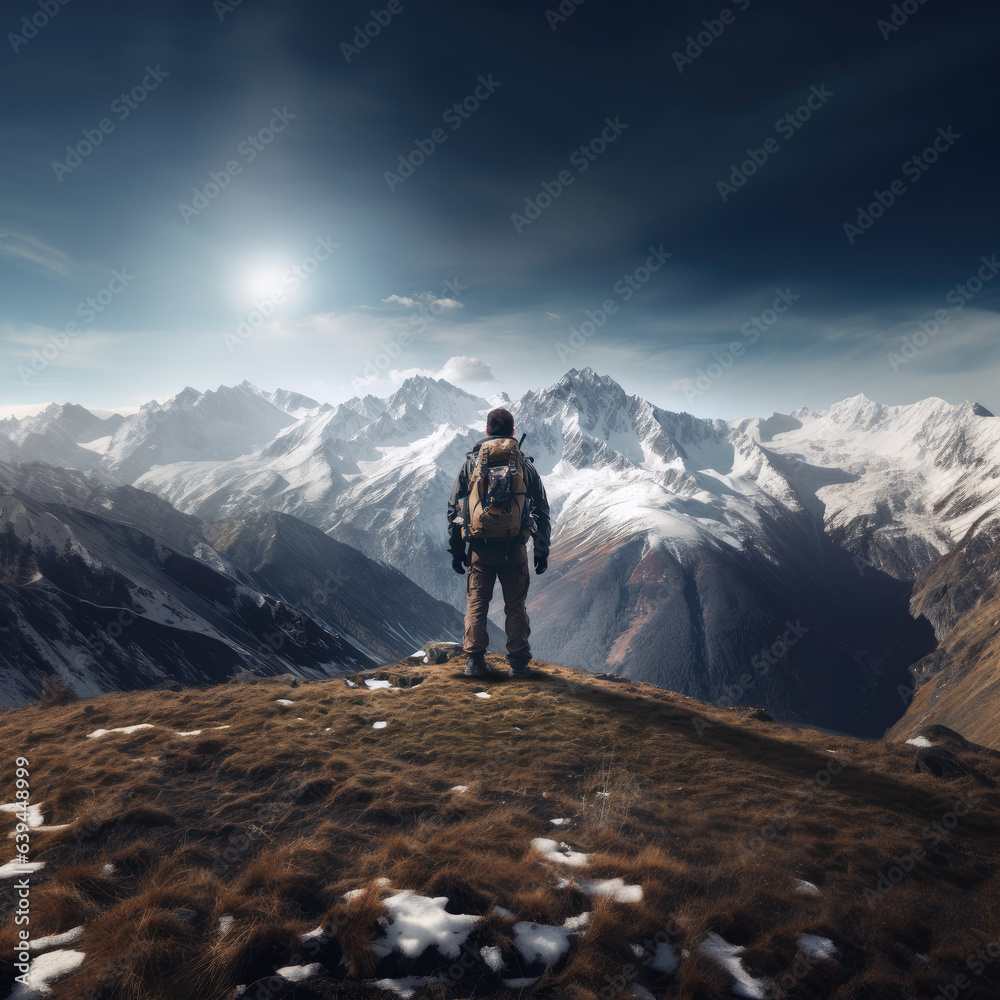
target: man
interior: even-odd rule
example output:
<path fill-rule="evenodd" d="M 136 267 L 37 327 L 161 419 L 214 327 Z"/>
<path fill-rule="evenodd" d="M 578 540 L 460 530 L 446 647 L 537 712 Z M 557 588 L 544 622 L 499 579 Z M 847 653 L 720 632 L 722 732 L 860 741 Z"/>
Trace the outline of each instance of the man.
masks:
<path fill-rule="evenodd" d="M 464 648 L 467 657 L 466 676 L 488 676 L 491 672 L 485 661 L 485 652 L 488 645 L 487 614 L 497 578 L 499 578 L 505 603 L 508 673 L 511 678 L 531 676 L 528 664 L 532 656 L 528 640 L 530 629 L 525 603 L 529 582 L 525 532 L 508 540 L 471 538 L 467 554 L 461 524 L 454 523 L 462 508 L 462 499 L 470 495 L 470 485 L 482 446 L 490 440 L 513 437 L 514 421 L 512 414 L 504 408 L 496 408 L 487 415 L 487 436 L 474 445 L 456 479 L 448 505 L 448 516 L 453 570 L 464 575 L 468 565 Z M 527 497 L 533 517 L 534 565 L 537 575 L 546 571 L 549 552 L 550 532 L 549 507 L 543 484 L 529 457 L 521 455 L 521 460 Z"/>

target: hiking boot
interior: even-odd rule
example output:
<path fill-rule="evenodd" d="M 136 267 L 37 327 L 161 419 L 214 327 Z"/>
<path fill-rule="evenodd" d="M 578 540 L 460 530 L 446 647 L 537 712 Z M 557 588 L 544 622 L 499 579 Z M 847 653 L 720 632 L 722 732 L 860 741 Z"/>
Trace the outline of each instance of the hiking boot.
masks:
<path fill-rule="evenodd" d="M 486 663 L 484 654 L 473 654 L 467 656 L 467 664 L 464 673 L 465 676 L 481 677 L 490 675 L 491 671 Z"/>
<path fill-rule="evenodd" d="M 524 660 L 513 660 L 508 658 L 509 669 L 508 673 L 508 677 L 516 679 L 519 678 L 527 678 L 532 676 L 536 673 L 528 667 L 528 661 Z"/>

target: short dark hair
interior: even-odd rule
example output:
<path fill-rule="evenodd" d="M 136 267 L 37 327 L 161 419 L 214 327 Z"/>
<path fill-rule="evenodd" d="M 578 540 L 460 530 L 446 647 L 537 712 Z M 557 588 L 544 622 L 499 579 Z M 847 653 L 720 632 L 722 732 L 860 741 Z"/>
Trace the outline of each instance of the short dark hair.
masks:
<path fill-rule="evenodd" d="M 512 414 L 507 410 L 503 408 L 497 408 L 490 411 L 487 417 L 487 434 L 491 436 L 498 436 L 511 435 L 514 427 L 514 419 Z"/>

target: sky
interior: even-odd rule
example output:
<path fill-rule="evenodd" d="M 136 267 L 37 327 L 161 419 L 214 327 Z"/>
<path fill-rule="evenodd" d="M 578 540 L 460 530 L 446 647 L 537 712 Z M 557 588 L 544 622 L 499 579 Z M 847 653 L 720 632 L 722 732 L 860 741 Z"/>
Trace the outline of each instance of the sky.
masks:
<path fill-rule="evenodd" d="M 901 3 L 687 2 L 372 0 L 338 2 L 231 0 L 137 4 L 96 0 L 19 0 L 4 7 L 0 59 L 4 153 L 0 165 L 0 414 L 52 400 L 113 409 L 248 380 L 266 389 L 288 388 L 333 404 L 357 394 L 387 395 L 410 374 L 431 374 L 481 395 L 520 394 L 587 365 L 662 407 L 726 419 L 828 404 L 860 392 L 885 403 L 973 399 L 1000 413 L 1000 298 L 994 38 L 998 15 L 981 4 L 910 0 Z"/>

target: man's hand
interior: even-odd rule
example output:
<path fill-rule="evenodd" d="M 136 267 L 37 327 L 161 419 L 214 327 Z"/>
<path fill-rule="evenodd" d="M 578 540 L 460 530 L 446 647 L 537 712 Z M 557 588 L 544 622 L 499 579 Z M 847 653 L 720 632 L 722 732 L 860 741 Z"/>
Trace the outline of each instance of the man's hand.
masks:
<path fill-rule="evenodd" d="M 453 554 L 452 565 L 454 571 L 461 575 L 465 575 L 465 566 L 468 565 L 468 557 L 465 553 Z"/>
<path fill-rule="evenodd" d="M 548 564 L 548 560 L 547 556 L 534 555 L 534 564 L 536 575 L 540 575 L 546 571 Z"/>

